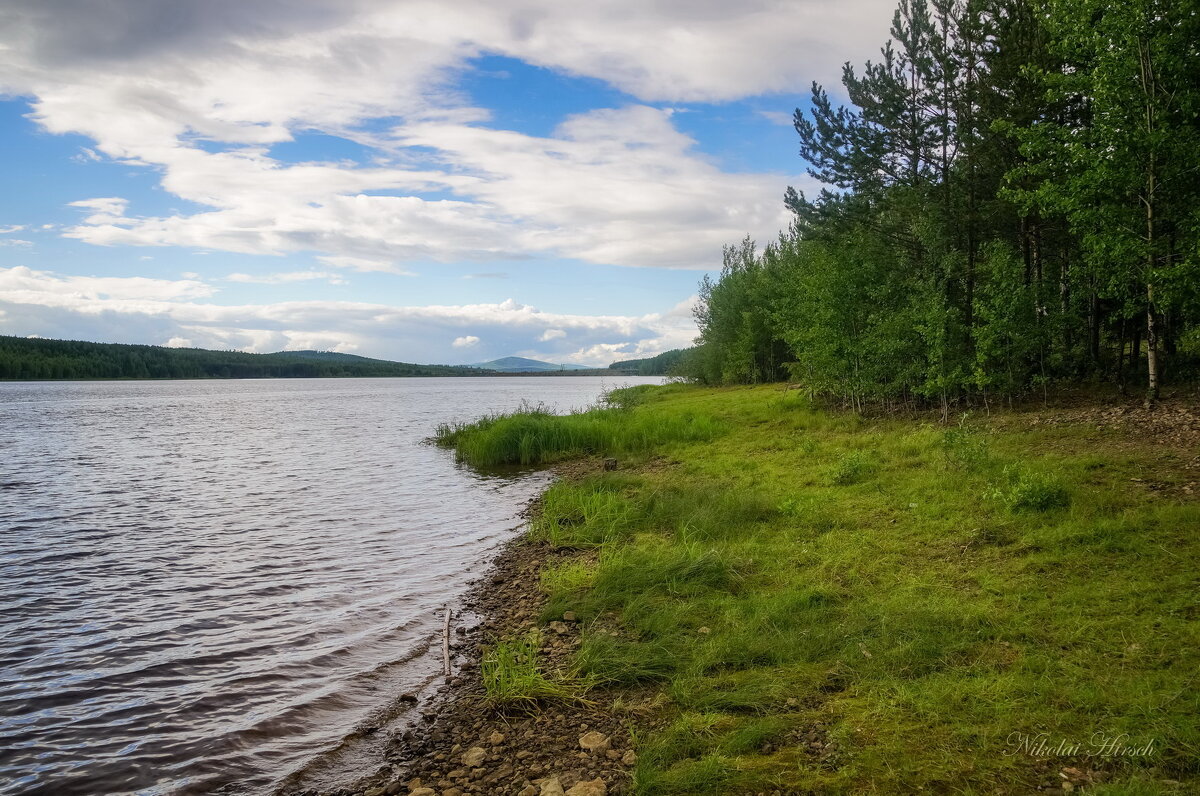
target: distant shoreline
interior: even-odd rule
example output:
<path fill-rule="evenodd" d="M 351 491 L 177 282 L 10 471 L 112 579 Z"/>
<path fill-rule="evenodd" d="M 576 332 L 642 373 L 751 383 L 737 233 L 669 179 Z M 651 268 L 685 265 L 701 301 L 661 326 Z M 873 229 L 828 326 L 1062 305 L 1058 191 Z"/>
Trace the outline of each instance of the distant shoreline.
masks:
<path fill-rule="evenodd" d="M 84 378 L 73 377 L 53 378 L 18 378 L 0 377 L 0 383 L 94 382 L 158 382 L 181 381 L 276 381 L 381 379 L 481 378 L 502 377 L 630 377 L 643 375 L 627 371 L 595 370 L 574 370 L 569 371 L 468 373 L 463 374 L 377 375 L 295 376 L 201 376 L 179 377 L 106 377 Z"/>

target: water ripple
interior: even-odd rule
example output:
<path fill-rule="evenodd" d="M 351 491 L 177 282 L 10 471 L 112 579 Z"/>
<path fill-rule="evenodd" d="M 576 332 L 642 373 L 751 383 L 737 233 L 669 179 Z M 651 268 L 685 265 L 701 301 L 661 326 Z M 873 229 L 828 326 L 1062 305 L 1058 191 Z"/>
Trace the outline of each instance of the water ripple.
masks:
<path fill-rule="evenodd" d="M 587 378 L 321 380 L 317 381 L 0 383 L 0 627 L 0 794 L 261 793 L 313 755 L 335 744 L 397 684 L 403 684 L 438 630 L 437 609 L 462 594 L 467 569 L 481 562 L 513 526 L 516 511 L 544 482 L 544 476 L 483 477 L 453 466 L 447 453 L 418 443 L 440 422 L 513 407 L 525 398 L 569 409 L 590 404 L 607 384 Z"/>

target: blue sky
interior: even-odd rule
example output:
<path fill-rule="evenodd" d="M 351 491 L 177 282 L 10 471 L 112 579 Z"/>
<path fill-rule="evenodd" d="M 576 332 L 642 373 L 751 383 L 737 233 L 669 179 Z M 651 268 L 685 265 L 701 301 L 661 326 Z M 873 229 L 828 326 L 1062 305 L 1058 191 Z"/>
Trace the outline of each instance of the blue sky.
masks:
<path fill-rule="evenodd" d="M 113 2 L 83 5 L 73 0 L 5 0 L 10 23 L 0 35 L 0 150 L 7 190 L 0 194 L 0 333 L 264 351 L 315 347 L 407 361 L 461 363 L 514 354 L 593 365 L 688 345 L 696 333 L 690 312 L 701 275 L 720 266 L 721 246 L 749 235 L 765 243 L 788 224 L 781 196 L 788 185 L 811 189 L 788 118 L 814 79 L 835 88 L 842 62 L 870 59 L 886 36 L 892 3 L 875 0 L 724 3 L 716 0 L 606 1 L 585 5 L 539 0 L 432 2 L 373 0 Z"/>

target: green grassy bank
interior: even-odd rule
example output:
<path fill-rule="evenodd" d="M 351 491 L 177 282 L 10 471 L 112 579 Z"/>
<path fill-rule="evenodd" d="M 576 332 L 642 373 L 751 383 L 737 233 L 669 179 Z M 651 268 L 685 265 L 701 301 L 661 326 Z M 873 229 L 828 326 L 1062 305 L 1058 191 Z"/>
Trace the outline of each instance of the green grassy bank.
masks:
<path fill-rule="evenodd" d="M 559 482 L 548 491 L 531 535 L 585 553 L 543 571 L 547 621 L 574 610 L 584 627 L 576 682 L 563 685 L 628 712 L 638 738 L 637 793 L 668 793 L 1026 793 L 1043 786 L 1110 794 L 1200 792 L 1197 573 L 1200 503 L 1182 487 L 1196 476 L 1185 469 L 1187 452 L 1082 425 L 1049 427 L 986 417 L 946 426 L 930 421 L 864 418 L 815 410 L 802 393 L 773 387 L 716 389 L 671 386 L 618 391 L 612 408 L 563 418 L 532 411 L 441 430 L 439 439 L 471 464 L 540 463 L 587 455 L 617 456 L 620 469 Z"/>

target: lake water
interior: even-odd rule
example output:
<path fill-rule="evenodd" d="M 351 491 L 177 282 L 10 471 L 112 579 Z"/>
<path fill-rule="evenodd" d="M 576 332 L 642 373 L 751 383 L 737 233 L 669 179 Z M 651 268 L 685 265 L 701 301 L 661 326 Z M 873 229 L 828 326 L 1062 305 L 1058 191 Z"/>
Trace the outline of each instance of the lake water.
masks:
<path fill-rule="evenodd" d="M 0 794 L 265 792 L 401 692 L 422 685 L 438 667 L 441 608 L 459 598 L 497 546 L 517 532 L 519 510 L 548 480 L 545 474 L 485 476 L 455 465 L 451 453 L 421 443 L 439 423 L 540 401 L 564 411 L 595 403 L 603 389 L 659 379 L 573 377 L 0 383 Z"/>

